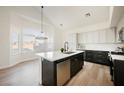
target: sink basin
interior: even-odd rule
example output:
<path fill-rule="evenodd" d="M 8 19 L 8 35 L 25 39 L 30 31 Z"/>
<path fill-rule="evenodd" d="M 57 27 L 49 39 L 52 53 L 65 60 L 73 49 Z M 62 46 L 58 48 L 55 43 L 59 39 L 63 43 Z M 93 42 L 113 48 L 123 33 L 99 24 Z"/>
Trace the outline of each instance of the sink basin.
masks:
<path fill-rule="evenodd" d="M 69 51 L 67 52 L 62 52 L 65 54 L 71 54 L 76 52 Z"/>

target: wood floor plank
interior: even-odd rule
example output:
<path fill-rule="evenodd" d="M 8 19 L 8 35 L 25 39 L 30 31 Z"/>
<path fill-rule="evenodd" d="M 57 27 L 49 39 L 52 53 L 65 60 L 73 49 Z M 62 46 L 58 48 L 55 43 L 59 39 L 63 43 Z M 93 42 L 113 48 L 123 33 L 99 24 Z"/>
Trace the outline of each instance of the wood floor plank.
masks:
<path fill-rule="evenodd" d="M 96 64 L 88 62 L 85 62 L 84 68 L 74 77 L 73 77 L 67 85 L 68 86 L 112 86 L 113 84 L 111 80 L 111 78 L 109 72 L 109 67 L 107 66 Z"/>
<path fill-rule="evenodd" d="M 34 61 L 24 62 L 19 64 L 11 68 L 6 69 L 2 70 L 0 70 L 0 85 L 3 86 L 30 86 L 39 85 L 39 61 L 37 60 L 32 60 Z"/>

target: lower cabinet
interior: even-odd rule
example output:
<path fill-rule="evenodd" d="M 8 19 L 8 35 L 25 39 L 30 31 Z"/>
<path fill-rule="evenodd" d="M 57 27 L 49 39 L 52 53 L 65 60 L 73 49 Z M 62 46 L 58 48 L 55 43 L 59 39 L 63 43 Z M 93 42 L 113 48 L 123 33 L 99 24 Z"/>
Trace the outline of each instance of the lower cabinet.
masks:
<path fill-rule="evenodd" d="M 82 68 L 83 64 L 84 66 L 83 55 L 84 57 L 83 53 L 76 55 L 71 58 L 70 60 L 71 62 L 70 67 L 71 77 L 72 77 L 78 73 L 76 72 L 79 72 Z"/>
<path fill-rule="evenodd" d="M 124 61 L 118 60 L 114 60 L 113 63 L 113 77 L 114 85 L 119 86 L 124 86 Z"/>
<path fill-rule="evenodd" d="M 105 65 L 109 65 L 110 63 L 109 64 L 108 53 L 110 52 L 106 51 L 100 51 L 90 50 L 86 50 L 85 53 L 85 60 L 91 62 Z"/>
<path fill-rule="evenodd" d="M 94 62 L 94 52 L 90 50 L 86 50 L 85 53 L 85 61 Z"/>
<path fill-rule="evenodd" d="M 84 53 L 79 53 L 81 54 L 77 54 L 73 56 L 72 56 L 62 59 L 52 62 L 47 60 L 48 59 L 43 59 L 42 62 L 42 85 L 49 86 L 55 86 L 60 85 L 58 86 L 66 84 L 71 78 L 72 77 L 81 70 L 84 63 L 83 64 L 83 59 Z"/>

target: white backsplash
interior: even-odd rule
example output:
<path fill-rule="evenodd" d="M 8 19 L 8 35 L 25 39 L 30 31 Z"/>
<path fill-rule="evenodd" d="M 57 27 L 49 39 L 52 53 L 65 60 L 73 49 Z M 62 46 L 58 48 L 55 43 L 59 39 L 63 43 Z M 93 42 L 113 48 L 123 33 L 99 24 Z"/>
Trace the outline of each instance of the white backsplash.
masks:
<path fill-rule="evenodd" d="M 124 44 L 79 44 L 84 48 L 82 49 L 93 50 L 97 50 L 110 51 L 114 51 L 118 48 L 116 47 L 124 47 Z"/>

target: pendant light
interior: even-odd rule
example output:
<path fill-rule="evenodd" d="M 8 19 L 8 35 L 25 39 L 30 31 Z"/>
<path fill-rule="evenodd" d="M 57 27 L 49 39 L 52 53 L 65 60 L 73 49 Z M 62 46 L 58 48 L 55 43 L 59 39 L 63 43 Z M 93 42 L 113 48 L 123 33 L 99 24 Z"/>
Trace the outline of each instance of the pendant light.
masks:
<path fill-rule="evenodd" d="M 43 29 L 43 8 L 45 7 L 41 6 L 41 31 L 39 36 L 35 37 L 35 39 L 43 40 L 48 39 L 46 36 L 41 36 L 44 34 Z"/>

